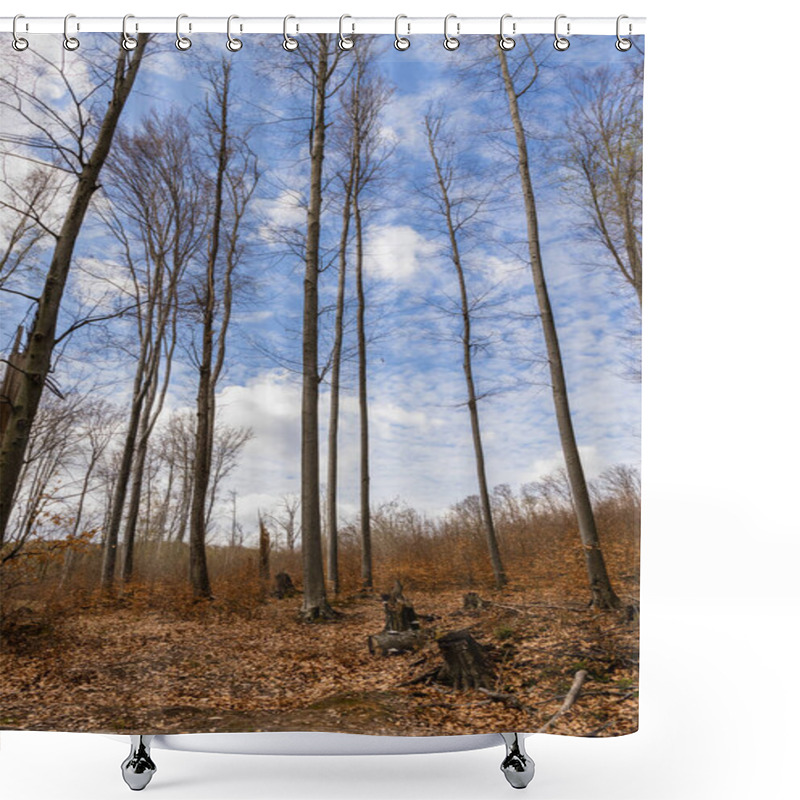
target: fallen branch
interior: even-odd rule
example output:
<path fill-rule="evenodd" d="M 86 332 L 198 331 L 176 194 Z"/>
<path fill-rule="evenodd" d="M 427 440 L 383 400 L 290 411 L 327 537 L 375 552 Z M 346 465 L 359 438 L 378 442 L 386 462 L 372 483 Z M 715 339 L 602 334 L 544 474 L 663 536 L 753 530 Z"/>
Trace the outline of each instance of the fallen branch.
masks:
<path fill-rule="evenodd" d="M 532 607 L 536 606 L 551 609 L 562 610 L 577 613 L 583 613 L 587 610 L 582 607 L 567 606 L 542 602 L 527 603 L 527 607 Z M 532 617 L 537 617 L 534 613 L 528 611 L 523 607 L 497 603 L 491 603 L 495 607 L 510 611 L 515 613 Z"/>
<path fill-rule="evenodd" d="M 559 710 L 536 732 L 541 733 L 547 732 L 554 722 L 566 713 L 573 705 L 588 675 L 587 670 L 580 670 L 576 673 L 571 687 Z"/>

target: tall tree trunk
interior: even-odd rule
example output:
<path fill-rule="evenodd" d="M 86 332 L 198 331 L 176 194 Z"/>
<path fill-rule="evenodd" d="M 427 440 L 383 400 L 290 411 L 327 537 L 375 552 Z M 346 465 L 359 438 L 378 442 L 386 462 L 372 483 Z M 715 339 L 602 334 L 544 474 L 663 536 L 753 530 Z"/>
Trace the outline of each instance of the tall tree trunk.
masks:
<path fill-rule="evenodd" d="M 448 186 L 435 146 L 435 141 L 438 130 L 437 122 L 426 119 L 429 147 L 442 200 L 442 207 L 447 227 L 452 259 L 458 278 L 462 325 L 462 333 L 461 337 L 463 356 L 462 365 L 468 392 L 468 401 L 477 476 L 484 529 L 496 586 L 499 590 L 506 585 L 507 579 L 500 555 L 490 500 L 477 404 L 478 400 L 474 380 L 472 362 L 471 311 Z"/>
<path fill-rule="evenodd" d="M 216 267 L 219 254 L 223 207 L 223 190 L 228 158 L 228 107 L 229 71 L 224 71 L 223 76 L 222 99 L 218 123 L 216 149 L 216 168 L 211 230 L 209 240 L 203 300 L 202 352 L 199 368 L 199 377 L 196 401 L 196 422 L 189 537 L 190 583 L 196 599 L 212 599 L 212 593 L 206 558 L 206 508 L 208 488 L 211 475 L 214 416 L 214 382 L 212 373 L 214 352 L 214 328 L 216 301 Z"/>
<path fill-rule="evenodd" d="M 133 574 L 134 551 L 136 531 L 139 517 L 139 509 L 150 438 L 163 407 L 170 379 L 172 357 L 177 340 L 176 322 L 177 308 L 175 307 L 177 286 L 173 281 L 166 302 L 166 312 L 162 309 L 158 313 L 163 316 L 159 321 L 155 342 L 150 353 L 149 378 L 151 382 L 140 420 L 140 429 L 133 469 L 133 476 L 126 523 L 123 539 L 123 559 L 122 578 L 124 584 L 130 582 Z M 166 366 L 159 391 L 159 373 L 166 323 L 170 316 L 172 321 L 172 340 L 165 352 Z M 150 493 L 148 492 L 148 510 Z M 177 276 L 177 268 L 173 274 Z"/>
<path fill-rule="evenodd" d="M 373 570 L 371 538 L 370 485 L 369 458 L 369 432 L 367 370 L 366 325 L 365 317 L 366 309 L 363 274 L 363 233 L 358 188 L 354 195 L 353 204 L 356 235 L 356 280 L 358 308 L 357 313 L 358 367 L 359 424 L 360 454 L 360 521 L 361 543 L 361 574 L 363 587 L 370 590 L 373 586 Z"/>
<path fill-rule="evenodd" d="M 303 373 L 301 435 L 301 494 L 303 581 L 303 616 L 310 620 L 333 615 L 325 592 L 321 530 L 318 399 L 319 393 L 318 352 L 318 296 L 319 256 L 322 198 L 322 172 L 325 136 L 325 107 L 328 76 L 328 58 L 329 38 L 327 34 L 319 34 L 318 50 L 314 81 L 314 100 L 311 136 L 310 181 L 305 260 L 303 325 Z"/>
<path fill-rule="evenodd" d="M 110 591 L 114 584 L 117 560 L 118 539 L 135 451 L 136 440 L 147 389 L 145 371 L 145 353 L 143 349 L 137 367 L 137 373 L 134 379 L 134 388 L 127 428 L 116 478 L 104 539 L 103 558 L 101 572 L 101 589 L 106 592 Z"/>
<path fill-rule="evenodd" d="M 530 172 L 526 136 L 519 109 L 518 98 L 509 69 L 506 52 L 498 46 L 499 59 L 518 151 L 518 165 L 526 214 L 530 262 L 548 358 L 555 411 L 564 458 L 586 563 L 593 605 L 598 608 L 616 608 L 621 604 L 611 585 L 601 548 L 587 485 L 577 445 L 570 412 L 566 383 L 558 338 L 542 264 L 535 199 Z"/>
<path fill-rule="evenodd" d="M 338 594 L 340 589 L 338 554 L 338 441 L 341 363 L 343 340 L 347 256 L 352 200 L 353 181 L 356 164 L 352 152 L 350 171 L 344 187 L 345 195 L 342 216 L 342 231 L 340 240 L 338 285 L 330 384 L 331 389 L 328 436 L 327 495 L 328 563 L 328 580 L 333 594 Z"/>
<path fill-rule="evenodd" d="M 22 379 L 11 409 L 0 447 L 0 472 L 3 478 L 0 484 L 0 546 L 3 543 L 31 428 L 49 372 L 55 342 L 59 310 L 71 263 L 74 248 L 92 197 L 99 185 L 99 176 L 110 150 L 118 122 L 137 75 L 149 36 L 144 32 L 138 36 L 139 44 L 131 55 L 121 50 L 117 60 L 111 98 L 100 126 L 93 151 L 81 170 L 61 226 L 20 368 Z"/>

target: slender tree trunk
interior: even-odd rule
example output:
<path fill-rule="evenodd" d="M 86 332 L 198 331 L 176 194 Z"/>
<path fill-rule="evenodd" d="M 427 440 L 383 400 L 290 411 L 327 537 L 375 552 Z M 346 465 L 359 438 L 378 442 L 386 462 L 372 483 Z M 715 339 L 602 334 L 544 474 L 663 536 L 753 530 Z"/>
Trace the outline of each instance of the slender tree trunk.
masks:
<path fill-rule="evenodd" d="M 136 440 L 146 389 L 143 385 L 144 377 L 144 353 L 142 353 L 137 368 L 137 374 L 134 380 L 134 390 L 125 438 L 116 479 L 105 533 L 101 574 L 101 589 L 106 592 L 110 591 L 114 583 L 117 559 L 118 539 L 135 451 Z"/>
<path fill-rule="evenodd" d="M 216 267 L 219 254 L 223 207 L 223 191 L 228 158 L 228 106 L 229 72 L 224 72 L 222 94 L 223 101 L 220 105 L 216 146 L 216 168 L 211 230 L 209 240 L 203 300 L 202 354 L 199 366 L 199 377 L 196 401 L 196 423 L 189 538 L 190 581 L 195 599 L 212 599 L 212 593 L 206 558 L 206 511 L 208 487 L 210 479 L 213 442 L 213 425 L 214 383 L 213 379 L 214 331 L 216 300 Z"/>
<path fill-rule="evenodd" d="M 598 608 L 616 608 L 620 603 L 611 585 L 601 548 L 587 485 L 574 433 L 560 348 L 541 258 L 536 206 L 529 166 L 526 136 L 519 109 L 518 99 L 508 65 L 506 52 L 498 47 L 502 75 L 517 145 L 519 170 L 526 214 L 530 261 L 549 364 L 553 399 L 563 453 L 585 558 L 592 598 L 592 605 Z"/>
<path fill-rule="evenodd" d="M 340 242 L 336 313 L 334 327 L 334 341 L 331 368 L 331 390 L 328 435 L 327 500 L 328 560 L 328 580 L 333 594 L 338 594 L 340 589 L 338 555 L 338 439 L 341 361 L 343 342 L 343 324 L 345 300 L 347 255 L 355 162 L 352 153 L 350 171 L 344 187 L 345 193 L 342 217 L 342 230 Z"/>
<path fill-rule="evenodd" d="M 133 574 L 135 539 L 139 516 L 142 488 L 150 438 L 162 409 L 169 384 L 172 358 L 177 339 L 175 325 L 175 316 L 178 310 L 174 306 L 176 299 L 176 285 L 172 283 L 166 303 L 167 311 L 159 322 L 155 343 L 150 354 L 149 377 L 151 382 L 140 422 L 140 429 L 133 469 L 133 476 L 126 523 L 123 539 L 123 561 L 122 578 L 124 584 L 130 582 Z M 166 365 L 160 389 L 158 388 L 161 357 L 166 320 L 171 315 L 173 320 L 172 343 L 165 351 Z M 148 490 L 148 524 L 150 493 Z M 177 268 L 173 273 L 177 275 Z"/>
<path fill-rule="evenodd" d="M 326 596 L 323 568 L 320 503 L 318 399 L 319 395 L 318 350 L 318 296 L 319 254 L 322 200 L 322 172 L 325 136 L 325 107 L 328 76 L 328 35 L 319 35 L 319 48 L 314 79 L 314 114 L 311 135 L 310 181 L 305 260 L 303 330 L 303 378 L 301 424 L 301 492 L 303 579 L 303 616 L 309 620 L 333 615 Z"/>
<path fill-rule="evenodd" d="M 353 204 L 356 235 L 356 276 L 357 298 L 358 384 L 360 432 L 360 513 L 362 585 L 366 589 L 373 588 L 373 567 L 371 541 L 370 485 L 369 458 L 369 433 L 366 336 L 366 305 L 363 275 L 363 233 L 358 188 L 354 196 Z"/>
<path fill-rule="evenodd" d="M 100 126 L 93 151 L 82 168 L 61 226 L 20 367 L 22 376 L 17 395 L 14 399 L 0 446 L 0 546 L 3 542 L 20 473 L 23 465 L 30 431 L 48 375 L 56 339 L 56 331 L 60 306 L 72 259 L 73 251 L 92 197 L 99 185 L 99 176 L 110 150 L 118 122 L 137 75 L 149 36 L 144 32 L 138 36 L 139 44 L 132 55 L 121 51 L 117 60 L 111 98 Z"/>
<path fill-rule="evenodd" d="M 462 324 L 463 369 L 468 391 L 468 402 L 481 507 L 485 534 L 496 585 L 499 589 L 506 585 L 507 579 L 501 559 L 491 505 L 486 472 L 478 409 L 478 401 L 472 369 L 472 344 L 470 306 L 450 197 L 448 188 L 435 147 L 436 123 L 426 120 L 429 148 L 433 161 L 442 201 L 442 206 L 447 226 L 452 260 L 458 277 Z"/>

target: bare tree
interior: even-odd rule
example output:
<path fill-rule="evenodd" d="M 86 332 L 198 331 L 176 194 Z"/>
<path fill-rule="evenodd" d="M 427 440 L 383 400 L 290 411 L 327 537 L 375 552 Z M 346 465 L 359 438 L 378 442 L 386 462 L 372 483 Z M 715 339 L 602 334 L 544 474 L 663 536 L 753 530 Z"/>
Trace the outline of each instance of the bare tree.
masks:
<path fill-rule="evenodd" d="M 243 254 L 242 227 L 247 206 L 253 195 L 258 179 L 257 161 L 246 145 L 245 136 L 237 133 L 230 120 L 231 102 L 231 63 L 227 59 L 220 67 L 210 69 L 208 76 L 211 88 L 205 111 L 205 128 L 214 174 L 211 192 L 209 234 L 204 274 L 200 276 L 199 287 L 194 289 L 195 300 L 201 320 L 201 347 L 196 362 L 198 378 L 192 493 L 190 512 L 190 581 L 195 597 L 211 599 L 212 595 L 206 559 L 207 499 L 212 470 L 213 436 L 215 417 L 215 392 L 225 361 L 227 333 L 233 305 L 234 271 Z"/>
<path fill-rule="evenodd" d="M 538 76 L 539 67 L 536 54 L 525 36 L 520 38 L 524 51 L 512 70 L 505 50 L 498 45 L 497 52 L 517 147 L 517 161 L 526 216 L 529 256 L 549 365 L 552 391 L 561 444 L 586 563 L 593 605 L 598 608 L 613 608 L 619 606 L 619 600 L 611 585 L 601 548 L 588 488 L 574 432 L 560 347 L 542 262 L 536 204 L 531 175 L 526 132 L 520 111 L 519 101 L 534 84 Z"/>
<path fill-rule="evenodd" d="M 58 231 L 53 231 L 55 242 L 44 286 L 36 301 L 36 311 L 19 367 L 22 377 L 0 445 L 0 471 L 3 475 L 0 491 L 0 547 L 3 541 L 24 460 L 28 438 L 50 370 L 53 351 L 56 345 L 59 309 L 69 273 L 74 248 L 92 198 L 98 187 L 99 176 L 110 151 L 119 119 L 132 89 L 150 36 L 145 33 L 138 36 L 138 47 L 131 53 L 120 48 L 113 75 L 109 76 L 110 92 L 108 104 L 91 144 L 88 131 L 94 129 L 87 116 L 87 102 L 96 95 L 96 87 L 82 100 L 72 91 L 78 121 L 75 128 L 69 128 L 66 143 L 35 120 L 37 113 L 60 115 L 22 81 L 15 83 L 2 79 L 3 90 L 9 90 L 9 100 L 2 99 L 2 105 L 38 129 L 42 135 L 45 149 L 57 159 L 61 169 L 68 163 L 76 178 L 68 206 Z M 62 68 L 60 75 L 66 79 Z"/>
<path fill-rule="evenodd" d="M 281 506 L 279 510 L 269 515 L 270 520 L 283 531 L 287 548 L 291 554 L 295 551 L 300 525 L 298 521 L 298 516 L 301 506 L 301 499 L 298 495 L 288 494 L 281 497 Z"/>
<path fill-rule="evenodd" d="M 176 345 L 179 308 L 178 288 L 190 261 L 198 251 L 205 233 L 206 201 L 204 182 L 195 159 L 187 118 L 178 116 L 165 120 L 153 115 L 142 122 L 140 131 L 131 135 L 123 133 L 118 138 L 117 157 L 110 169 L 115 179 L 113 188 L 107 191 L 113 207 L 104 214 L 109 229 L 120 244 L 127 270 L 134 309 L 134 318 L 138 355 L 132 388 L 129 418 L 106 538 L 102 574 L 102 586 L 108 590 L 114 581 L 117 543 L 126 496 L 130 488 L 127 518 L 124 529 L 122 579 L 127 583 L 132 578 L 135 534 L 139 512 L 149 441 L 163 406 L 170 380 L 173 353 Z"/>
<path fill-rule="evenodd" d="M 573 109 L 567 120 L 567 143 L 566 164 L 576 178 L 570 183 L 574 190 L 573 197 L 588 219 L 586 228 L 590 238 L 606 250 L 616 271 L 635 291 L 640 307 L 642 303 L 642 250 L 641 227 L 642 177 L 642 60 L 635 60 L 623 72 L 613 71 L 606 66 L 581 74 L 570 86 Z"/>
<path fill-rule="evenodd" d="M 328 580 L 334 594 L 338 594 L 340 590 L 338 548 L 338 442 L 341 370 L 343 350 L 347 260 L 350 225 L 352 214 L 352 198 L 356 164 L 353 148 L 353 137 L 349 136 L 345 144 L 348 162 L 345 173 L 342 177 L 343 189 L 342 222 L 338 259 L 338 273 L 336 307 L 334 323 L 334 340 L 331 354 L 330 377 L 330 402 L 328 432 L 327 499 L 326 507 L 328 548 Z"/>
<path fill-rule="evenodd" d="M 439 196 L 436 210 L 442 217 L 446 226 L 451 258 L 458 279 L 461 323 L 462 365 L 467 388 L 467 403 L 470 419 L 483 525 L 497 589 L 506 585 L 507 579 L 500 554 L 490 500 L 478 408 L 479 399 L 473 371 L 473 350 L 477 344 L 472 332 L 472 319 L 473 303 L 468 292 L 459 241 L 463 226 L 478 213 L 482 204 L 480 199 L 457 194 L 456 184 L 458 180 L 452 158 L 452 142 L 443 130 L 442 113 L 430 113 L 425 118 L 424 123 Z"/>

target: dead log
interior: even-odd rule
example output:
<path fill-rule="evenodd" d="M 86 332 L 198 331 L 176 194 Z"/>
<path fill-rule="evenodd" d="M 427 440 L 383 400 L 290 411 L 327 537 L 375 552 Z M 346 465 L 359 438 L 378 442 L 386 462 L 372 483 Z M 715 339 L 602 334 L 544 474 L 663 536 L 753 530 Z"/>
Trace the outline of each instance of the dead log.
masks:
<path fill-rule="evenodd" d="M 588 675 L 587 670 L 579 670 L 575 675 L 572 685 L 561 706 L 557 712 L 536 732 L 540 733 L 547 732 L 554 722 L 566 713 L 573 705 Z"/>
<path fill-rule="evenodd" d="M 416 629 L 401 631 L 384 631 L 368 637 L 368 647 L 371 655 L 379 654 L 383 656 L 397 655 L 418 649 L 425 641 L 424 632 Z"/>
<path fill-rule="evenodd" d="M 282 571 L 275 574 L 273 595 L 279 599 L 283 599 L 285 597 L 290 597 L 295 595 L 297 591 L 289 574 L 284 571 Z"/>
<path fill-rule="evenodd" d="M 450 684 L 458 689 L 479 688 L 491 689 L 495 682 L 495 674 L 483 647 L 465 630 L 449 632 L 438 638 L 437 642 L 445 662 L 444 666 L 439 670 L 437 681 Z"/>

